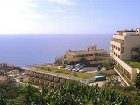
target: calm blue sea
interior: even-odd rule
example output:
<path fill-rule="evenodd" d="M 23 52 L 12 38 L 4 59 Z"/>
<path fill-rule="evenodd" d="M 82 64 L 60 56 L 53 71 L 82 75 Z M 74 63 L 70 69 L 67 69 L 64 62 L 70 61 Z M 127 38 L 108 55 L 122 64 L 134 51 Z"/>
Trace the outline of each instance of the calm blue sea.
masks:
<path fill-rule="evenodd" d="M 35 64 L 53 63 L 55 59 L 55 57 L 60 56 L 62 56 L 66 50 L 67 51 L 69 49 L 76 50 L 85 49 L 89 46 L 94 45 L 96 44 L 98 48 L 103 48 L 109 51 L 109 42 L 111 38 L 112 35 L 110 34 L 106 35 L 0 35 L 0 62 L 6 62 L 6 63 L 15 65 L 23 67 L 24 66 Z"/>

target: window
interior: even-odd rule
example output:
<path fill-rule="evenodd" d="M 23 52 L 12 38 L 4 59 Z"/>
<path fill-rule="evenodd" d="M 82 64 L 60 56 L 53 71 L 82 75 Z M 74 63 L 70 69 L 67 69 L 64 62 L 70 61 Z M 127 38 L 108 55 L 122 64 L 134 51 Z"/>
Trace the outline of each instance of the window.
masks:
<path fill-rule="evenodd" d="M 121 53 L 124 53 L 124 47 L 121 48 Z"/>
<path fill-rule="evenodd" d="M 120 48 L 118 46 L 118 51 L 120 51 Z"/>
<path fill-rule="evenodd" d="M 115 45 L 112 45 L 112 49 L 114 46 Z"/>
<path fill-rule="evenodd" d="M 120 58 L 120 55 L 118 55 L 118 58 Z"/>
<path fill-rule="evenodd" d="M 122 40 L 123 42 L 124 45 L 124 40 Z"/>
<path fill-rule="evenodd" d="M 115 44 L 114 47 L 115 49 Z"/>

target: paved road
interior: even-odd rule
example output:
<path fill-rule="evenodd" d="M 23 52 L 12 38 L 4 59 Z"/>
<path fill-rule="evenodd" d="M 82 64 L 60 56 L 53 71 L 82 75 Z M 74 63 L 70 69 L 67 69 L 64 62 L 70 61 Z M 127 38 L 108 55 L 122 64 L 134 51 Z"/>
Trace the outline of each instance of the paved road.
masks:
<path fill-rule="evenodd" d="M 97 67 L 84 67 L 84 69 L 86 69 L 88 71 L 96 71 L 97 69 Z"/>

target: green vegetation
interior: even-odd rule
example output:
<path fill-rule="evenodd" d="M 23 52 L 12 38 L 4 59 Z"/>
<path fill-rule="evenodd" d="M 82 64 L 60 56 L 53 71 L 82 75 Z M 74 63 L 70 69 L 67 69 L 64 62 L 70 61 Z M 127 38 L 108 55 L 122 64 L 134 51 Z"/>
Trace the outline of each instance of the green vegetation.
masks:
<path fill-rule="evenodd" d="M 55 67 L 37 67 L 37 69 L 41 70 L 52 73 L 56 73 L 62 76 L 71 77 L 75 77 L 83 79 L 89 79 L 93 77 L 93 75 L 89 73 L 83 72 L 74 72 L 62 69 L 58 69 Z"/>
<path fill-rule="evenodd" d="M 116 75 L 117 74 L 115 70 L 102 70 L 97 73 L 102 74 L 109 76 L 114 75 Z"/>
<path fill-rule="evenodd" d="M 104 66 L 102 67 L 104 67 L 108 70 L 113 68 L 113 64 L 114 65 L 110 59 L 108 59 L 104 61 L 102 65 Z"/>
<path fill-rule="evenodd" d="M 83 65 L 88 65 L 89 61 L 84 57 L 82 57 L 79 62 L 80 63 L 85 64 Z"/>
<path fill-rule="evenodd" d="M 140 89 L 140 73 L 138 73 L 135 81 L 135 86 Z"/>
<path fill-rule="evenodd" d="M 138 68 L 140 69 L 140 62 L 136 61 L 127 61 L 127 64 L 131 66 L 131 67 Z"/>
<path fill-rule="evenodd" d="M 28 83 L 19 87 L 14 87 L 10 85 L 13 82 L 10 80 L 6 80 L 8 81 L 1 82 L 0 85 L 0 105 L 140 105 L 140 90 L 133 87 L 109 87 L 111 88 L 106 87 L 100 88 L 97 86 L 93 86 L 91 87 L 87 85 L 83 85 L 77 82 L 74 82 L 63 85 L 61 89 L 55 90 L 47 87 L 43 87 L 37 88 Z"/>
<path fill-rule="evenodd" d="M 55 64 L 61 65 L 65 62 L 64 61 L 63 57 L 57 57 L 55 60 Z"/>

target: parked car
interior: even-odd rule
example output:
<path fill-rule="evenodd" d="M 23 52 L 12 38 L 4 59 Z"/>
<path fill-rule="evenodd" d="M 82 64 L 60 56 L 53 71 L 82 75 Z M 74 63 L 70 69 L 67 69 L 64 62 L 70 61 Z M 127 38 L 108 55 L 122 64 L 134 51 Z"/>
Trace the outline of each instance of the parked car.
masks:
<path fill-rule="evenodd" d="M 76 67 L 71 70 L 74 71 L 78 72 L 79 71 L 79 67 Z"/>
<path fill-rule="evenodd" d="M 68 70 L 70 66 L 71 65 L 66 65 L 65 70 Z"/>
<path fill-rule="evenodd" d="M 72 70 L 74 71 L 78 71 L 77 72 L 82 69 L 83 69 L 83 66 L 80 65 L 76 65 Z"/>
<path fill-rule="evenodd" d="M 77 67 L 81 66 L 85 67 L 85 65 L 81 63 L 79 63 L 74 66 L 79 66 Z"/>
<path fill-rule="evenodd" d="M 65 69 L 67 70 L 71 70 L 75 67 L 72 65 L 67 65 Z"/>
<path fill-rule="evenodd" d="M 101 81 L 106 80 L 106 75 L 98 74 L 96 74 L 95 79 L 95 81 Z"/>
<path fill-rule="evenodd" d="M 79 62 L 78 64 L 74 65 L 76 66 L 80 66 Z"/>
<path fill-rule="evenodd" d="M 78 71 L 80 72 L 86 72 L 86 69 L 82 68 L 82 69 Z"/>
<path fill-rule="evenodd" d="M 78 72 L 80 70 L 82 71 L 79 72 L 81 72 L 85 71 L 80 69 L 83 69 L 84 67 L 84 65 L 82 64 L 78 64 L 74 65 L 66 65 L 66 66 L 65 70 L 69 70 Z"/>
<path fill-rule="evenodd" d="M 67 69 L 70 70 L 71 70 L 75 67 L 71 66 L 71 67 Z"/>

